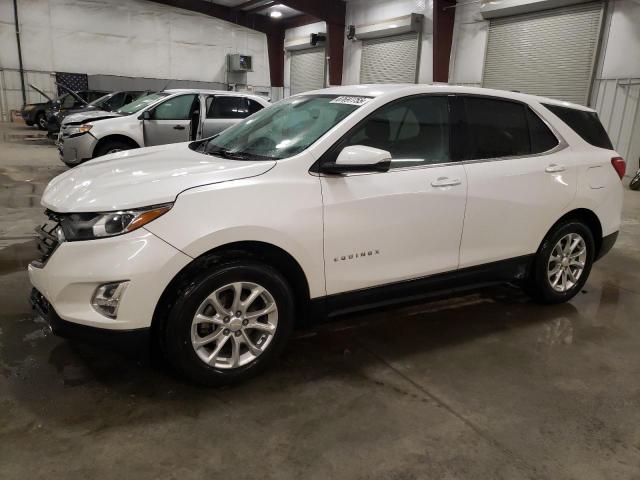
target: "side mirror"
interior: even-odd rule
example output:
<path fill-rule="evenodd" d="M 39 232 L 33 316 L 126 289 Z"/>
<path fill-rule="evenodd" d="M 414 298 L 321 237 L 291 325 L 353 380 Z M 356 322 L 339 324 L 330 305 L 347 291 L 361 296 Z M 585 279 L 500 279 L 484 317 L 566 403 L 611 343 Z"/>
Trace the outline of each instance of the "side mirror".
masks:
<path fill-rule="evenodd" d="M 151 113 L 147 110 L 146 110 L 142 112 L 142 113 L 138 118 L 138 119 L 143 120 L 150 120 L 151 118 Z"/>
<path fill-rule="evenodd" d="M 321 166 L 321 173 L 332 174 L 374 172 L 385 172 L 389 170 L 392 157 L 390 152 L 376 148 L 360 145 L 346 146 L 339 154 L 334 163 L 326 163 Z"/>

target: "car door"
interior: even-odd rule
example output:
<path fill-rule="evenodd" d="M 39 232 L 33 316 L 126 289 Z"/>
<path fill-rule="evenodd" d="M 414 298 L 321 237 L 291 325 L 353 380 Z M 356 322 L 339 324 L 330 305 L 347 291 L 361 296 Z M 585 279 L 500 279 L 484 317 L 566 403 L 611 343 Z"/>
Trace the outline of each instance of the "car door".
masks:
<path fill-rule="evenodd" d="M 250 114 L 248 105 L 245 97 L 230 95 L 212 95 L 207 97 L 206 102 L 206 115 L 203 122 L 203 137 L 209 137 L 217 134 L 245 118 Z"/>
<path fill-rule="evenodd" d="M 457 98 L 455 108 L 460 109 L 466 120 L 457 143 L 466 146 L 463 162 L 468 182 L 468 197 L 460 255 L 461 268 L 524 256 L 536 252 L 542 239 L 548 230 L 562 215 L 566 206 L 572 201 L 576 191 L 575 158 L 564 142 L 531 107 L 523 103 L 493 97 L 465 96 Z"/>
<path fill-rule="evenodd" d="M 170 97 L 149 111 L 149 119 L 143 120 L 145 146 L 158 145 L 188 141 L 191 137 L 192 116 L 199 110 L 199 96 L 196 94 L 183 94 Z"/>
<path fill-rule="evenodd" d="M 422 95 L 410 97 L 385 105 L 368 117 L 334 146 L 328 155 L 334 159 L 344 146 L 363 145 L 389 151 L 393 157 L 388 172 L 363 174 L 321 175 L 324 210 L 326 288 L 329 295 L 389 284 L 457 270 L 459 249 L 466 198 L 466 181 L 463 165 L 451 161 L 450 146 L 449 108 L 447 96 Z"/>

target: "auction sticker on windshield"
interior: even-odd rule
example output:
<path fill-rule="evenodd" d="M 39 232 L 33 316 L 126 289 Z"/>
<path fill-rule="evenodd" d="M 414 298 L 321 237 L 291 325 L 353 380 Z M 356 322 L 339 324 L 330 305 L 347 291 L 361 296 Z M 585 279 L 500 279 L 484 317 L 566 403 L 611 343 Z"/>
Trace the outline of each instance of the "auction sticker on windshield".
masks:
<path fill-rule="evenodd" d="M 328 103 L 335 103 L 353 105 L 359 106 L 364 104 L 370 100 L 370 97 L 354 96 L 339 96 Z"/>

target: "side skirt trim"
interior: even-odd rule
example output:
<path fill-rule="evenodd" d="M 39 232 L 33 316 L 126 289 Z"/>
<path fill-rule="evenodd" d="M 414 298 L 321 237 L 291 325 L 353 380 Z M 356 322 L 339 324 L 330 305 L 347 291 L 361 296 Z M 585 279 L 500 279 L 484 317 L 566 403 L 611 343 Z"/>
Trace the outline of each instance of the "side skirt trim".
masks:
<path fill-rule="evenodd" d="M 489 285 L 514 281 L 522 281 L 527 277 L 534 255 L 532 254 L 514 258 L 415 279 L 374 287 L 321 297 L 312 300 L 310 306 L 312 322 L 328 320 L 334 317 L 351 313 L 394 305 L 419 302 L 428 299 L 445 296 L 458 292 L 477 288 Z"/>

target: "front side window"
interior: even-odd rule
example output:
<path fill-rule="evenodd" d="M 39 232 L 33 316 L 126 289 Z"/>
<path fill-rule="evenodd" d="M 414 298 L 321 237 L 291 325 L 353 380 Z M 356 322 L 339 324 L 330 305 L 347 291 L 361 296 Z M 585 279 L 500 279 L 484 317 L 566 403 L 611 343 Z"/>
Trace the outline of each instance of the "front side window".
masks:
<path fill-rule="evenodd" d="M 449 147 L 449 125 L 448 98 L 443 96 L 423 96 L 402 100 L 382 107 L 361 123 L 356 130 L 341 142 L 338 150 L 350 145 L 363 145 L 389 151 L 392 157 L 391 168 L 396 168 L 450 162 Z"/>
<path fill-rule="evenodd" d="M 196 94 L 187 94 L 173 97 L 156 106 L 151 113 L 151 120 L 189 120 L 191 116 L 194 103 L 198 98 Z"/>
<path fill-rule="evenodd" d="M 250 114 L 244 97 L 226 96 L 215 96 L 207 109 L 207 118 L 226 119 L 240 119 L 245 118 Z"/>
<path fill-rule="evenodd" d="M 531 144 L 528 126 L 526 110 L 524 104 L 504 100 L 480 97 L 465 97 L 464 102 L 466 111 L 467 143 L 466 159 L 485 159 L 524 155 L 531 154 Z"/>
<path fill-rule="evenodd" d="M 307 95 L 291 97 L 261 110 L 252 116 L 225 130 L 220 134 L 209 139 L 192 143 L 191 148 L 201 153 L 224 156 L 241 160 L 248 159 L 281 159 L 293 156 L 305 150 L 329 130 L 343 120 L 366 101 L 366 97 L 350 97 L 330 95 Z"/>
<path fill-rule="evenodd" d="M 168 93 L 160 92 L 159 93 L 155 93 L 141 97 L 117 110 L 117 114 L 118 113 L 125 115 L 136 113 L 144 108 L 165 97 L 169 95 Z"/>

